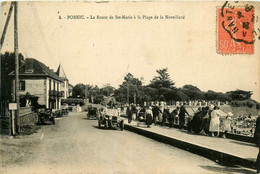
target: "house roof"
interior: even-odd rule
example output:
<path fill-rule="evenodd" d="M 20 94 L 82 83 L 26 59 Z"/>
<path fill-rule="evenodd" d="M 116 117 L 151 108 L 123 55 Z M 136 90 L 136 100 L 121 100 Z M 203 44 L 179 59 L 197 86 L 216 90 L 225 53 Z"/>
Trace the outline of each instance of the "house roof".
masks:
<path fill-rule="evenodd" d="M 27 77 L 36 76 L 44 76 L 49 77 L 55 79 L 59 81 L 60 81 L 64 80 L 62 79 L 52 70 L 44 64 L 41 62 L 33 58 L 26 58 L 24 64 L 20 66 L 19 71 L 19 76 L 29 76 Z M 26 65 L 29 64 L 31 65 L 31 70 L 30 72 L 26 72 Z M 14 71 L 13 71 L 8 75 L 14 75 Z"/>
<path fill-rule="evenodd" d="M 58 68 L 56 73 L 59 77 L 63 79 L 68 80 L 65 73 L 63 68 L 61 64 L 60 64 Z"/>

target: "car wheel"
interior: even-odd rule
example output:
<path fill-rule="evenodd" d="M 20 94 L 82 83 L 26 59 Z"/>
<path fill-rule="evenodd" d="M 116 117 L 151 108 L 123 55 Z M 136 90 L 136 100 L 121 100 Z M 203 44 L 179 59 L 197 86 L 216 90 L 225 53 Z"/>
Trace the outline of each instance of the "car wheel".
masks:
<path fill-rule="evenodd" d="M 119 125 L 121 131 L 125 130 L 124 129 L 124 124 L 123 120 L 122 120 Z"/>
<path fill-rule="evenodd" d="M 99 120 L 98 123 L 98 127 L 101 128 L 101 124 Z"/>
<path fill-rule="evenodd" d="M 53 118 L 52 123 L 54 126 L 55 124 L 55 118 Z"/>
<path fill-rule="evenodd" d="M 106 128 L 110 127 L 108 125 L 108 121 L 106 121 L 105 124 L 105 128 Z"/>

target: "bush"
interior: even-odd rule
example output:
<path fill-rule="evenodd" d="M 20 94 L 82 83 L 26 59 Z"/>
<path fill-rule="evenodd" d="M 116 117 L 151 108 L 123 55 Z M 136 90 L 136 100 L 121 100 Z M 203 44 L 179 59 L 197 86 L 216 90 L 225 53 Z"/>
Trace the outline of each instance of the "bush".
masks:
<path fill-rule="evenodd" d="M 231 106 L 238 107 L 247 107 L 252 108 L 256 106 L 255 102 L 251 100 L 240 101 L 236 100 L 231 102 Z"/>

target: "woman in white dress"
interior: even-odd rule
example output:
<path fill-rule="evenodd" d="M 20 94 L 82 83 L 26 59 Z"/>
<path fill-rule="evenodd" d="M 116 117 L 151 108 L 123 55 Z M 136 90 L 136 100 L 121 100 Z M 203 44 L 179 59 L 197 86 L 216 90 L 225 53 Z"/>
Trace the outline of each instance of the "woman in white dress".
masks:
<path fill-rule="evenodd" d="M 152 107 L 150 106 L 147 110 L 146 108 L 145 114 L 146 124 L 149 129 L 151 124 L 152 124 L 153 120 L 153 116 Z"/>
<path fill-rule="evenodd" d="M 219 117 L 218 108 L 219 107 L 215 106 L 213 111 L 211 113 L 211 118 L 210 122 L 209 131 L 211 132 L 211 136 L 213 137 L 216 135 L 214 135 L 216 132 L 218 137 L 219 135 L 219 129 L 220 121 Z"/>

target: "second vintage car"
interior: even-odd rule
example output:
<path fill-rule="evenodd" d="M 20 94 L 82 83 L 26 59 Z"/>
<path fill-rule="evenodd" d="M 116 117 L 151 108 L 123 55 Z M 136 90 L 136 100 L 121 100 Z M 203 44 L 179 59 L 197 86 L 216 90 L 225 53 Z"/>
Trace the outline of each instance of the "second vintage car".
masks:
<path fill-rule="evenodd" d="M 119 128 L 121 130 L 125 129 L 124 128 L 124 122 L 122 118 L 120 117 L 117 109 L 109 109 L 103 108 L 102 107 L 100 116 L 98 120 L 98 125 L 99 127 L 104 126 L 106 128 Z"/>

